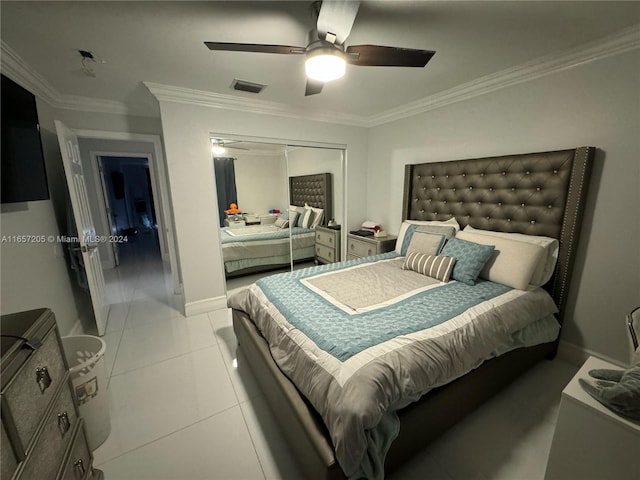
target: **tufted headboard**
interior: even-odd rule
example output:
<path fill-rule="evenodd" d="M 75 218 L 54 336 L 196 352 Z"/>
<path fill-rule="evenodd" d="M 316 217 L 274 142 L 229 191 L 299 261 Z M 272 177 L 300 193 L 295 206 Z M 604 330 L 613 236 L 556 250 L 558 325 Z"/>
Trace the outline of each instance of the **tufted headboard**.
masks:
<path fill-rule="evenodd" d="M 462 227 L 469 225 L 479 229 L 547 236 L 559 239 L 560 248 L 557 266 L 553 277 L 545 287 L 551 294 L 559 309 L 559 320 L 562 321 L 566 303 L 566 295 L 571 275 L 591 169 L 595 151 L 594 147 L 581 147 L 576 149 L 475 159 L 406 165 L 403 207 L 403 219 L 422 220 L 445 220 L 454 216 Z"/>
<path fill-rule="evenodd" d="M 331 173 L 323 173 L 319 174 L 296 176 L 289 177 L 289 185 L 290 201 L 291 205 L 304 206 L 305 203 L 313 207 L 324 209 L 324 216 L 323 225 L 326 225 L 327 221 L 333 217 L 333 204 L 332 177 Z"/>

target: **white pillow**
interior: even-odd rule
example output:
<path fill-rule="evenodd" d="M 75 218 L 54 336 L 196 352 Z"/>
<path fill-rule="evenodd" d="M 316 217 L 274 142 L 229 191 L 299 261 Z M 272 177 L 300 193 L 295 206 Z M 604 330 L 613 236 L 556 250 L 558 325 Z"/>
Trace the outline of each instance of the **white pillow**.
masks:
<path fill-rule="evenodd" d="M 466 226 L 464 231 L 495 237 L 509 238 L 510 239 L 533 244 L 541 246 L 544 250 L 544 257 L 533 273 L 530 284 L 534 286 L 541 286 L 547 283 L 553 274 L 557 262 L 559 250 L 559 240 L 550 237 L 529 235 L 517 233 L 509 233 L 475 229 L 470 226 Z"/>
<path fill-rule="evenodd" d="M 311 228 L 314 213 L 311 207 L 304 206 L 304 213 L 302 219 L 301 226 L 304 228 Z"/>
<path fill-rule="evenodd" d="M 455 217 L 451 217 L 451 218 L 445 221 L 427 221 L 409 220 L 405 220 L 406 223 L 418 225 L 435 225 L 454 226 L 458 232 L 460 230 L 460 226 L 457 221 Z"/>
<path fill-rule="evenodd" d="M 485 245 L 493 245 L 495 248 L 493 253 L 481 271 L 479 277 L 509 286 L 516 289 L 525 290 L 530 283 L 533 274 L 537 266 L 543 261 L 544 250 L 541 246 L 508 238 L 484 235 L 464 230 L 457 233 L 456 238 Z"/>
<path fill-rule="evenodd" d="M 305 211 L 304 207 L 297 206 L 293 205 L 289 205 L 289 218 L 290 226 L 293 227 L 301 226 L 303 218 Z"/>
<path fill-rule="evenodd" d="M 310 228 L 314 229 L 319 225 L 320 225 L 324 217 L 324 209 L 310 207 L 313 212 L 313 220 L 311 225 Z"/>
<path fill-rule="evenodd" d="M 460 227 L 454 216 L 450 219 L 445 221 L 425 221 L 405 220 L 402 224 L 397 238 L 395 251 L 399 254 L 403 255 L 407 252 L 402 253 L 402 247 L 404 242 L 404 238 L 410 225 L 414 225 L 428 227 L 432 226 L 435 227 L 446 227 L 453 228 L 455 232 L 460 230 Z M 442 233 L 434 231 L 437 229 L 432 230 L 427 233 Z M 442 229 L 443 234 L 445 229 Z"/>

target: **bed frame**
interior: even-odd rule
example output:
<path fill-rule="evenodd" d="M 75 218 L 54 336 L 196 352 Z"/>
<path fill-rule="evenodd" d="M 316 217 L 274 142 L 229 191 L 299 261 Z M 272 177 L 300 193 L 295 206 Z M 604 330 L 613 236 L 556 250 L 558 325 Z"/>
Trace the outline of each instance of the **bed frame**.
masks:
<path fill-rule="evenodd" d="M 320 173 L 316 174 L 289 177 L 289 200 L 291 205 L 302 206 L 306 204 L 316 208 L 320 208 L 324 209 L 324 217 L 322 225 L 326 225 L 327 221 L 333 217 L 333 204 L 332 173 Z M 290 267 L 290 263 L 274 264 L 254 266 L 228 273 L 225 271 L 226 278 L 231 278 L 272 270 Z M 310 259 L 300 259 L 296 262 L 308 261 Z"/>
<path fill-rule="evenodd" d="M 462 227 L 467 225 L 488 230 L 550 236 L 559 239 L 560 249 L 555 273 L 545 288 L 550 292 L 559 309 L 558 320 L 562 323 L 580 229 L 589 178 L 595 151 L 594 147 L 582 147 L 576 149 L 478 159 L 406 165 L 403 207 L 403 219 L 424 220 L 446 220 L 454 215 Z M 385 464 L 385 471 L 392 471 L 532 366 L 545 358 L 554 358 L 558 341 L 527 348 L 521 348 L 484 362 L 481 366 L 455 381 L 431 391 L 416 402 L 398 412 L 401 422 L 400 433 L 391 446 Z M 304 475 L 308 479 L 345 479 L 344 474 L 337 463 L 329 435 L 319 415 L 275 364 L 266 342 L 244 312 L 233 310 L 233 325 L 239 344 L 239 368 L 252 370 Z"/>

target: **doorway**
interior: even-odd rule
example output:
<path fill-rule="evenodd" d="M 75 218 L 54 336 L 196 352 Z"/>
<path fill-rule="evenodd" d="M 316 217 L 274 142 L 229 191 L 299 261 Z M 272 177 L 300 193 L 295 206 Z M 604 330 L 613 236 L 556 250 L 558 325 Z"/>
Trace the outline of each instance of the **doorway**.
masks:
<path fill-rule="evenodd" d="M 99 184 L 102 188 L 102 199 L 108 230 L 114 241 L 104 244 L 103 265 L 108 268 L 119 267 L 121 250 L 129 242 L 135 242 L 145 237 L 145 244 L 161 257 L 164 249 L 163 240 L 161 224 L 161 216 L 156 207 L 157 189 L 153 185 L 150 159 L 150 155 L 144 155 L 91 152 L 96 161 Z"/>

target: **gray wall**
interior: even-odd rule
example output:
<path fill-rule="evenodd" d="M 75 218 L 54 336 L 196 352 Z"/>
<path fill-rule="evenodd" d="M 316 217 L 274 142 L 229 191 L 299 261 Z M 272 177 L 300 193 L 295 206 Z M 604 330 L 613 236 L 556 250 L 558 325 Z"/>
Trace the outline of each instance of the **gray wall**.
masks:
<path fill-rule="evenodd" d="M 588 145 L 598 147 L 584 225 L 582 229 L 573 282 L 569 294 L 569 305 L 561 339 L 571 346 L 622 362 L 628 362 L 629 344 L 624 324 L 625 314 L 640 304 L 640 250 L 637 245 L 640 234 L 640 160 L 640 94 L 640 51 L 636 50 L 582 65 L 422 114 L 371 129 L 369 136 L 368 193 L 368 216 L 379 218 L 395 232 L 399 226 L 401 215 L 403 168 L 405 164 L 552 150 Z"/>

